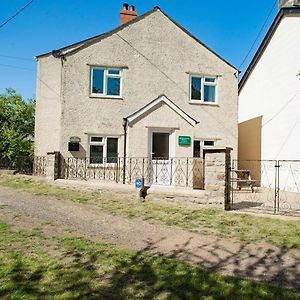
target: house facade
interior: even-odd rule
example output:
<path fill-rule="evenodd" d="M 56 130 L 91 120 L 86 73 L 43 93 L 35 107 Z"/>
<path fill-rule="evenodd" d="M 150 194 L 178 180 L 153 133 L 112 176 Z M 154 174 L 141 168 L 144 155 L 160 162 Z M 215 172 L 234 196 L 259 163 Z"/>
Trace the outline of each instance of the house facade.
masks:
<path fill-rule="evenodd" d="M 239 137 L 238 156 L 239 160 L 300 160 L 299 144 L 300 128 L 300 75 L 300 1 L 296 0 L 279 0 L 279 11 L 272 25 L 240 82 L 239 87 Z"/>
<path fill-rule="evenodd" d="M 172 157 L 201 157 L 204 147 L 230 147 L 234 149 L 233 156 L 237 154 L 237 114 L 238 82 L 236 69 L 180 26 L 157 7 L 144 15 L 138 16 L 134 7 L 125 4 L 120 13 L 121 26 L 112 31 L 37 57 L 38 64 L 36 106 L 35 156 L 43 156 L 50 152 L 57 151 L 64 157 L 88 158 L 89 164 L 100 164 L 104 161 L 113 162 L 118 157 L 143 157 L 153 159 L 168 159 Z"/>

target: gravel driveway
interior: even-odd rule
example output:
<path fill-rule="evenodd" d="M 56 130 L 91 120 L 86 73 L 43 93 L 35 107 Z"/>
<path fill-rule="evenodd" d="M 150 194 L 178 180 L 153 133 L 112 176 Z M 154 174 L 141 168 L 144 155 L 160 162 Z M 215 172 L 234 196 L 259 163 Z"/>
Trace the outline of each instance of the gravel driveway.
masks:
<path fill-rule="evenodd" d="M 231 240 L 190 233 L 179 228 L 164 225 L 156 221 L 146 221 L 139 219 L 130 219 L 125 217 L 111 215 L 92 205 L 75 203 L 70 201 L 41 196 L 35 196 L 29 193 L 8 188 L 0 187 L 0 219 L 9 222 L 13 222 L 13 214 L 25 215 L 26 222 L 35 222 L 39 220 L 43 222 L 53 222 L 59 226 L 67 226 L 84 236 L 91 239 L 114 244 L 120 246 L 137 250 L 147 250 L 151 252 L 173 257 L 206 268 L 226 274 L 242 277 L 252 278 L 258 280 L 277 282 L 296 289 L 300 291 L 300 251 L 296 249 L 281 248 L 265 243 L 244 243 Z"/>

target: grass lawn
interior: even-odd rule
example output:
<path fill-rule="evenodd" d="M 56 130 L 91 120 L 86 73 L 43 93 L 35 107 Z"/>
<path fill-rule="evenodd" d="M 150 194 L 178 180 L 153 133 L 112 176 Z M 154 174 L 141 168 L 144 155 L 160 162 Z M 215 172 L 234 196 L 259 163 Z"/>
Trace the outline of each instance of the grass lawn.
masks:
<path fill-rule="evenodd" d="M 0 177 L 0 185 L 19 189 L 30 192 L 36 195 L 45 195 L 77 202 L 92 204 L 112 214 L 120 214 L 131 218 L 140 217 L 146 220 L 151 219 L 157 220 L 169 225 L 175 225 L 188 230 L 194 232 L 219 236 L 227 238 L 235 238 L 245 241 L 265 241 L 280 246 L 300 248 L 300 221 L 289 221 L 281 220 L 265 217 L 259 217 L 241 214 L 226 212 L 220 209 L 203 209 L 192 208 L 185 206 L 149 201 L 144 202 L 138 201 L 134 195 L 105 191 L 101 192 L 72 190 L 34 181 L 29 178 L 13 176 Z"/>
<path fill-rule="evenodd" d="M 95 243 L 82 238 L 66 236 L 47 236 L 43 234 L 42 228 L 31 231 L 20 230 L 10 227 L 0 220 L 0 299 L 182 299 L 296 299 L 300 299 L 300 294 L 278 286 L 225 276 L 194 267 L 172 259 L 121 249 L 111 245 Z"/>

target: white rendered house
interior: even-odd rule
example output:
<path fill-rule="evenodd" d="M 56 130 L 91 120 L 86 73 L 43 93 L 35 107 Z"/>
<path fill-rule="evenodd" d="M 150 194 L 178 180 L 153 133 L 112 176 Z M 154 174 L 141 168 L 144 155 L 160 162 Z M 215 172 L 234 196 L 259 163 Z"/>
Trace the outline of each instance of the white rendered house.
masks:
<path fill-rule="evenodd" d="M 299 74 L 300 70 L 300 1 L 280 1 L 279 6 L 280 9 L 272 25 L 239 84 L 239 160 L 293 160 L 300 159 L 300 78 Z"/>

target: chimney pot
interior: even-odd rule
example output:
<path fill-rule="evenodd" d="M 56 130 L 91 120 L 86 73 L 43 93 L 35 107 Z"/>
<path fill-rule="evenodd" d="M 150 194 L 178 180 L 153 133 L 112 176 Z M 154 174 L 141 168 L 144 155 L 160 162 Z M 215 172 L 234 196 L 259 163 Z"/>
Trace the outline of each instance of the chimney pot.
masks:
<path fill-rule="evenodd" d="M 279 0 L 279 9 L 283 8 L 284 7 L 290 7 L 299 6 L 300 4 L 300 0 Z"/>
<path fill-rule="evenodd" d="M 137 17 L 137 13 L 134 5 L 131 5 L 129 11 L 128 8 L 128 4 L 126 3 L 123 4 L 123 9 L 121 9 L 120 14 L 120 25 L 122 25 L 136 18 Z"/>

